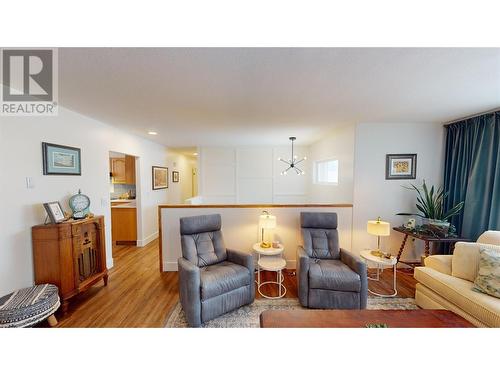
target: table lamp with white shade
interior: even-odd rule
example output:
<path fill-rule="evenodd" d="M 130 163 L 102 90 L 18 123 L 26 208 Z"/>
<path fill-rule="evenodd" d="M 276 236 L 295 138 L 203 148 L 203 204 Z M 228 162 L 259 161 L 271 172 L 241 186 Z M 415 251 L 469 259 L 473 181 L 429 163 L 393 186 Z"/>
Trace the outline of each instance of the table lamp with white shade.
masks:
<path fill-rule="evenodd" d="M 386 255 L 380 250 L 380 236 L 390 236 L 390 223 L 382 221 L 380 217 L 376 220 L 371 220 L 367 222 L 367 233 L 378 236 L 377 249 L 372 251 L 372 255 L 381 257 Z"/>
<path fill-rule="evenodd" d="M 276 228 L 276 216 L 272 215 L 270 215 L 268 211 L 263 211 L 259 218 L 259 226 L 261 229 L 261 242 L 260 246 L 263 248 L 270 248 L 271 246 L 271 242 L 267 241 L 264 240 L 264 230 L 267 229 L 272 229 Z"/>

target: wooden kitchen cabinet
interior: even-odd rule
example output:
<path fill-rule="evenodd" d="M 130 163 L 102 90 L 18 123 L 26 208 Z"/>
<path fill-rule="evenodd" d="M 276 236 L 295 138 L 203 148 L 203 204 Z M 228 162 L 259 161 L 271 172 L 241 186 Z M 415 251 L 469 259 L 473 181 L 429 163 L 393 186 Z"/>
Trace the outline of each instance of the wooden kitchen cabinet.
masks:
<path fill-rule="evenodd" d="M 134 156 L 126 155 L 125 160 L 125 178 L 126 184 L 132 185 L 131 184 L 136 184 L 135 169 L 135 158 Z"/>
<path fill-rule="evenodd" d="M 112 241 L 117 244 L 130 245 L 136 245 L 137 237 L 137 222 L 136 207 L 122 207 L 116 206 L 111 208 L 112 216 Z"/>
<path fill-rule="evenodd" d="M 126 174 L 125 170 L 126 168 L 125 163 L 125 159 L 123 158 L 112 158 L 110 161 L 111 165 L 112 181 L 114 183 L 120 183 L 124 184 L 126 180 Z"/>
<path fill-rule="evenodd" d="M 112 175 L 112 182 L 116 184 L 135 184 L 135 156 L 126 155 L 125 158 L 110 158 L 110 168 Z"/>

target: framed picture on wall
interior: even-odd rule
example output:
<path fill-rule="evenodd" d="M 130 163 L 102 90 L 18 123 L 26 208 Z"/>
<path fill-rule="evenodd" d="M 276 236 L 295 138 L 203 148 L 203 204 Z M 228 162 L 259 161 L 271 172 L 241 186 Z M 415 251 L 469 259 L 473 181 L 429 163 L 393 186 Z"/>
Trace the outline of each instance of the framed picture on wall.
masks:
<path fill-rule="evenodd" d="M 152 169 L 152 189 L 155 190 L 164 189 L 168 188 L 168 168 L 164 167 L 157 166 L 153 166 Z"/>
<path fill-rule="evenodd" d="M 416 179 L 417 154 L 386 154 L 386 180 L 399 179 Z"/>
<path fill-rule="evenodd" d="M 177 171 L 173 171 L 172 174 L 172 182 L 177 183 L 179 182 L 179 172 Z"/>
<path fill-rule="evenodd" d="M 81 152 L 79 148 L 66 146 L 43 142 L 42 144 L 43 172 L 44 175 L 81 175 Z"/>

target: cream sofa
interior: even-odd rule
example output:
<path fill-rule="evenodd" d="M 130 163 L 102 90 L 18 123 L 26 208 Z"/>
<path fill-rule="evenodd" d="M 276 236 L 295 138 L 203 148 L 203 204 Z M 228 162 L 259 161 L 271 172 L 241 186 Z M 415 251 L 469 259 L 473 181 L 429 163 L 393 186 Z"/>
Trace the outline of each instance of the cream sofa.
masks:
<path fill-rule="evenodd" d="M 422 309 L 446 309 L 454 312 L 479 327 L 500 327 L 500 299 L 483 293 L 472 290 L 474 280 L 478 272 L 479 264 L 479 251 L 480 247 L 491 249 L 500 252 L 500 231 L 487 231 L 481 235 L 475 243 L 457 242 L 453 255 L 435 255 L 425 258 L 425 267 L 415 267 L 414 277 L 419 282 L 416 286 L 416 302 Z"/>

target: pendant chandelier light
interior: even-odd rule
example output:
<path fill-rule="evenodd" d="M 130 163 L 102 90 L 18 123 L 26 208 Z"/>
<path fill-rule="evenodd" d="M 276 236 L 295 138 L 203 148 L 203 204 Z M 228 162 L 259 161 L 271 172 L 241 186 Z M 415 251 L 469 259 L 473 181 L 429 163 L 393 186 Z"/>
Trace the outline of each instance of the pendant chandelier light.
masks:
<path fill-rule="evenodd" d="M 297 155 L 294 155 L 294 142 L 296 139 L 296 137 L 289 137 L 289 141 L 290 140 L 292 145 L 291 148 L 291 158 L 287 160 L 280 157 L 279 156 L 278 160 L 286 164 L 287 168 L 283 171 L 282 170 L 281 175 L 287 175 L 288 171 L 292 170 L 296 172 L 297 175 L 304 175 L 305 173 L 304 171 L 297 167 L 297 165 L 306 160 L 307 160 L 307 157 L 304 157 L 301 159 L 299 161 Z"/>

